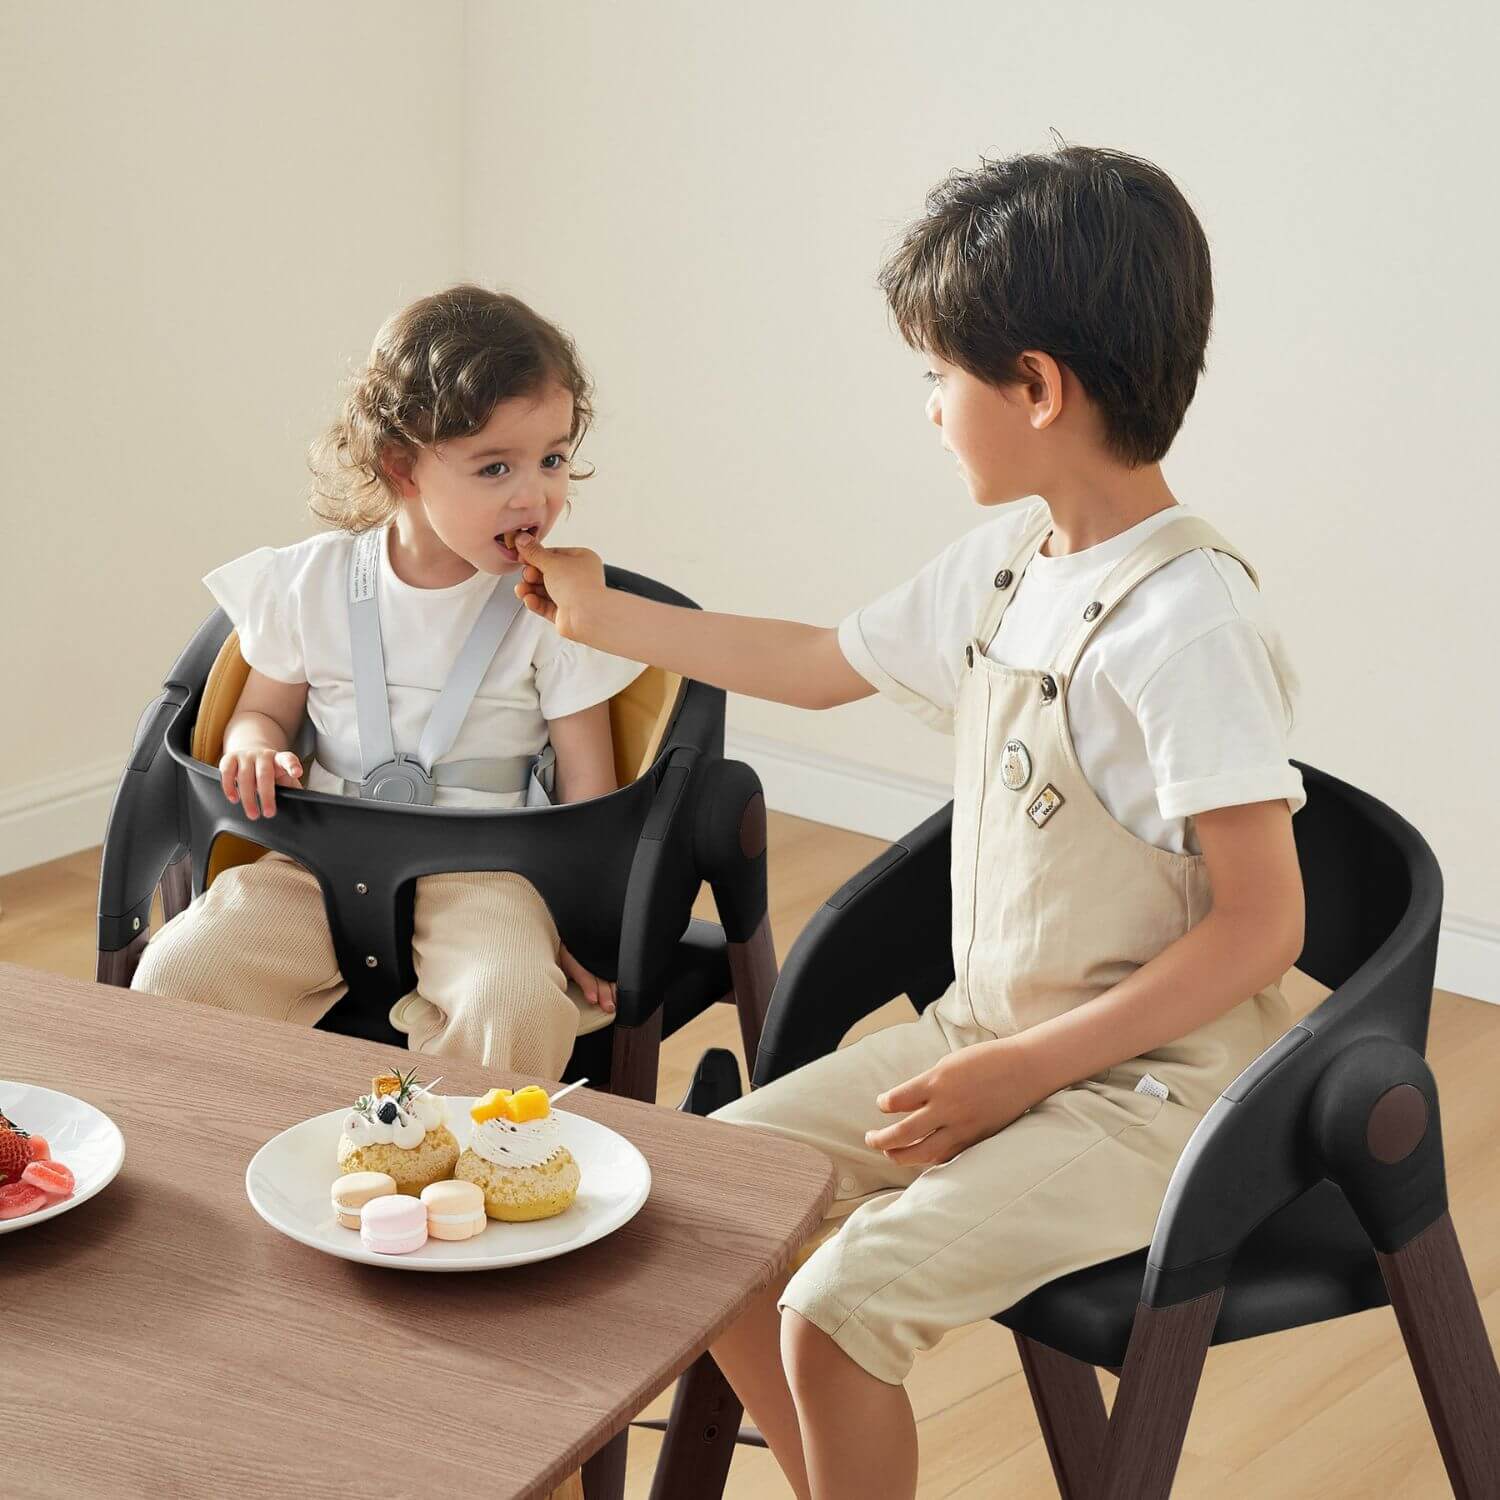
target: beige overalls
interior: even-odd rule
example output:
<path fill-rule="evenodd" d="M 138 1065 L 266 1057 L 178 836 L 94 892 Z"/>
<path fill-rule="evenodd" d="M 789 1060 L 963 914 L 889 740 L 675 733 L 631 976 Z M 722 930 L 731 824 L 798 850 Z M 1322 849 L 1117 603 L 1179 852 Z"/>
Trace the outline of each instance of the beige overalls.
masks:
<path fill-rule="evenodd" d="M 1148 1246 L 1173 1168 L 1201 1117 L 1225 1087 L 1292 1023 L 1278 986 L 1270 986 L 1189 1035 L 1056 1091 L 994 1135 L 938 1166 L 901 1166 L 864 1144 L 864 1132 L 895 1122 L 875 1106 L 876 1096 L 965 1045 L 1022 1031 L 1095 999 L 1182 936 L 1211 908 L 1210 882 L 1203 855 L 1166 851 L 1140 839 L 1109 814 L 1081 773 L 1067 721 L 1067 685 L 1092 634 L 1142 579 L 1187 551 L 1209 546 L 1244 561 L 1201 517 L 1183 516 L 1157 529 L 1108 573 L 1052 671 L 1007 667 L 983 654 L 1052 522 L 1045 510 L 1002 568 L 959 670 L 951 863 L 954 981 L 918 1020 L 879 1031 L 728 1105 L 716 1117 L 763 1127 L 817 1146 L 832 1158 L 839 1174 L 830 1219 L 843 1225 L 797 1269 L 780 1300 L 829 1334 L 859 1365 L 891 1384 L 903 1381 L 915 1356 L 951 1328 L 986 1319 L 1059 1276 Z"/>

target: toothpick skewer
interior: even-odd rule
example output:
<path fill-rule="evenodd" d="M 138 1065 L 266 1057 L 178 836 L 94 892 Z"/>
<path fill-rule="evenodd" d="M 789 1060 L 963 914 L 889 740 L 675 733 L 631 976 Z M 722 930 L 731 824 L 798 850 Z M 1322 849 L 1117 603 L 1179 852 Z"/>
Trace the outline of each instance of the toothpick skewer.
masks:
<path fill-rule="evenodd" d="M 562 1098 L 574 1090 L 588 1083 L 588 1078 L 581 1078 L 566 1086 L 549 1097 L 549 1107 L 554 1105 Z"/>

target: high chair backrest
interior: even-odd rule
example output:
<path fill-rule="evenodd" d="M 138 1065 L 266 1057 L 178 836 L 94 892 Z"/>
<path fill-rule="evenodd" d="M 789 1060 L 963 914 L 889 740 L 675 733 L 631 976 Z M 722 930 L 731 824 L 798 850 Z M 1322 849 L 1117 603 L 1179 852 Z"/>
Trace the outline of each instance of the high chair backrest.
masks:
<path fill-rule="evenodd" d="M 610 700 L 610 717 L 617 784 L 624 787 L 637 779 L 654 764 L 684 688 L 681 676 L 650 666 Z M 249 668 L 240 652 L 237 632 L 232 630 L 222 644 L 206 682 L 202 703 L 191 735 L 194 758 L 216 766 L 223 754 L 223 736 L 248 679 Z M 223 870 L 258 859 L 266 850 L 256 843 L 225 834 L 215 840 L 205 878 L 205 890 Z M 307 732 L 310 723 L 304 716 L 302 731 Z"/>

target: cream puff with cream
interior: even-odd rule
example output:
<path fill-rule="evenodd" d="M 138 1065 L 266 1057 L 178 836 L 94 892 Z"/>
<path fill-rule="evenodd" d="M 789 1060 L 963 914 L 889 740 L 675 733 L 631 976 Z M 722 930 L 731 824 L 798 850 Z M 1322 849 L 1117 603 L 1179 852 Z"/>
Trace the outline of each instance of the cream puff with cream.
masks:
<path fill-rule="evenodd" d="M 560 1125 L 544 1090 L 531 1085 L 515 1093 L 504 1089 L 493 1090 L 471 1108 L 472 1126 L 469 1145 L 460 1155 L 453 1175 L 482 1189 L 486 1215 L 496 1220 L 518 1222 L 549 1218 L 564 1211 L 576 1199 L 580 1178 L 577 1162 L 562 1142 Z"/>
<path fill-rule="evenodd" d="M 416 1197 L 428 1185 L 451 1177 L 460 1153 L 456 1139 L 447 1125 L 446 1103 L 415 1084 L 415 1070 L 406 1075 L 384 1074 L 373 1079 L 371 1094 L 359 1098 L 344 1120 L 338 1147 L 338 1164 L 343 1173 L 370 1172 L 385 1173 L 395 1180 L 397 1193 Z"/>

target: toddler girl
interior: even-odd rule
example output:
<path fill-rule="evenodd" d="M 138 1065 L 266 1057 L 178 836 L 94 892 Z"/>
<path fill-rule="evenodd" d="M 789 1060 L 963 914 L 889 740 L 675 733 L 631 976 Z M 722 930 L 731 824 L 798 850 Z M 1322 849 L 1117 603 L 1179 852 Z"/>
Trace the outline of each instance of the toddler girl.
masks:
<path fill-rule="evenodd" d="M 515 597 L 517 532 L 544 539 L 567 503 L 574 456 L 591 419 L 590 383 L 569 337 L 515 297 L 461 284 L 415 302 L 384 324 L 339 416 L 311 451 L 312 511 L 335 528 L 288 547 L 260 548 L 213 571 L 203 580 L 233 622 L 250 675 L 225 733 L 220 769 L 225 793 L 251 819 L 275 816 L 275 786 L 459 807 L 518 807 L 535 800 L 576 801 L 616 790 L 608 704 L 644 667 L 566 639 Z M 412 1049 L 555 1078 L 562 1074 L 577 1034 L 577 1011 L 567 981 L 605 1010 L 614 1009 L 614 986 L 585 971 L 566 949 L 540 893 L 518 873 L 438 873 L 416 881 L 412 951 L 418 986 L 390 1012 Z M 345 993 L 318 884 L 304 867 L 274 851 L 225 872 L 148 943 L 131 988 L 312 1025 Z M 307 765 L 290 748 L 306 713 L 316 737 Z"/>

